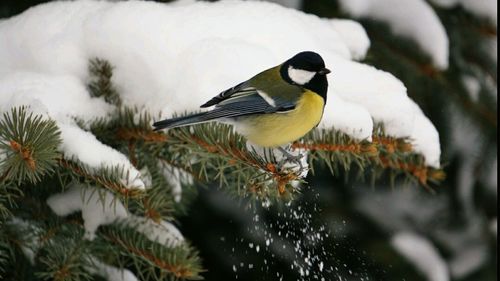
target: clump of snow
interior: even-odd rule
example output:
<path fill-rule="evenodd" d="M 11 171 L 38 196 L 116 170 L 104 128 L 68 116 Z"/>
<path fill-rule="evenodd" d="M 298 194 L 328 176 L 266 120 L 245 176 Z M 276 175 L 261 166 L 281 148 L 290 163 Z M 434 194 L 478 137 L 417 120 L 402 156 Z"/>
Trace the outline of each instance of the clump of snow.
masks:
<path fill-rule="evenodd" d="M 332 19 L 331 22 L 334 28 L 345 43 L 348 47 L 351 53 L 352 59 L 359 60 L 365 58 L 371 43 L 369 38 L 366 32 L 362 26 L 357 22 L 351 20 L 339 19 Z"/>
<path fill-rule="evenodd" d="M 91 261 L 93 267 L 86 268 L 91 274 L 95 274 L 100 276 L 110 281 L 138 281 L 139 279 L 130 271 L 126 269 L 118 268 L 104 263 L 95 258 L 92 258 Z"/>
<path fill-rule="evenodd" d="M 325 113 L 321 126 L 328 128 L 333 127 L 357 139 L 370 139 L 374 121 L 384 123 L 388 134 L 398 137 L 410 137 L 418 124 L 415 120 L 423 119 L 422 113 L 414 110 L 404 85 L 391 74 L 351 60 L 363 58 L 370 43 L 360 25 L 352 22 L 323 19 L 271 3 L 262 2 L 225 0 L 214 3 L 185 1 L 171 5 L 139 1 L 115 2 L 91 1 L 53 2 L 35 7 L 16 17 L 0 22 L 0 46 L 0 69 L 1 81 L 8 80 L 7 84 L 0 82 L 0 91 L 10 98 L 0 103 L 2 109 L 22 103 L 37 105 L 63 126 L 63 148 L 69 150 L 74 157 L 85 158 L 85 154 L 96 156 L 93 151 L 105 152 L 93 164 L 100 166 L 107 157 L 106 165 L 122 165 L 129 170 L 131 177 L 124 179 L 132 185 L 142 186 L 138 173 L 125 159 L 84 132 L 69 125 L 68 116 L 76 116 L 85 121 L 108 114 L 113 108 L 101 99 L 91 99 L 84 86 L 88 80 L 87 65 L 89 59 L 96 57 L 108 60 L 114 67 L 113 81 L 125 105 L 145 108 L 155 116 L 161 111 L 166 116 L 187 111 L 199 110 L 199 106 L 224 89 L 231 87 L 265 69 L 279 64 L 301 51 L 312 50 L 321 54 L 333 72 L 329 77 L 330 85 Z M 420 27 L 430 26 L 430 30 L 425 29 L 425 39 L 435 45 L 436 63 L 444 68 L 447 63 L 447 38 L 439 35 L 439 29 L 434 17 L 419 1 L 412 0 L 412 7 L 416 7 L 418 18 L 428 24 L 418 24 L 417 31 L 409 27 L 403 28 L 399 32 L 414 32 L 421 37 Z M 19 92 L 29 84 L 30 76 L 38 79 L 38 91 L 25 91 L 22 99 L 15 100 Z M 420 147 L 435 146 L 428 138 L 414 138 Z M 395 0 L 387 10 L 402 10 L 404 5 Z M 394 12 L 395 18 L 407 20 L 410 16 Z M 38 97 L 40 93 L 51 93 L 50 98 Z M 382 10 L 380 5 L 370 5 L 376 11 Z M 366 1 L 357 0 L 352 2 L 368 5 Z M 429 159 L 439 159 L 440 155 L 433 155 Z M 86 150 L 78 146 L 85 143 Z"/>
<path fill-rule="evenodd" d="M 416 103 L 412 102 L 413 104 L 413 110 L 420 113 L 415 114 L 415 118 L 414 123 L 413 130 L 410 136 L 410 140 L 412 144 L 414 151 L 424 156 L 427 164 L 428 165 L 435 168 L 439 168 L 441 163 L 440 158 L 441 153 L 440 140 L 439 134 L 437 130 L 429 119 L 423 114 L 421 110 Z"/>
<path fill-rule="evenodd" d="M 163 221 L 156 223 L 149 219 L 129 214 L 121 202 L 110 192 L 95 188 L 87 188 L 80 184 L 75 183 L 65 192 L 50 196 L 47 200 L 48 206 L 59 216 L 66 216 L 75 212 L 81 211 L 84 222 L 84 227 L 86 231 L 85 237 L 90 240 L 95 239 L 95 233 L 100 225 L 105 225 L 120 221 L 135 227 L 136 231 L 143 233 L 149 240 L 157 242 L 169 247 L 174 247 L 178 246 L 184 242 L 184 238 L 178 229 L 169 222 Z"/>
<path fill-rule="evenodd" d="M 432 243 L 423 237 L 412 233 L 397 233 L 391 240 L 393 247 L 411 262 L 426 276 L 428 281 L 449 281 L 450 278 L 446 263 L 440 255 L 437 249 L 432 244 Z"/>
<path fill-rule="evenodd" d="M 62 135 L 61 151 L 69 158 L 75 157 L 91 167 L 98 168 L 105 166 L 115 166 L 119 165 L 125 168 L 124 173 L 125 181 L 129 187 L 144 188 L 144 184 L 140 181 L 138 172 L 122 154 L 102 144 L 91 134 L 83 131 L 74 125 L 67 125 L 62 123 L 71 123 L 71 118 L 78 118 L 85 121 L 107 116 L 111 110 L 111 106 L 101 99 L 91 98 L 82 81 L 73 76 L 65 75 L 52 75 L 30 72 L 12 72 L 0 78 L 0 91 L 2 95 L 2 102 L 0 102 L 0 112 L 7 112 L 13 107 L 28 105 L 31 113 L 52 118 L 59 121 L 58 125 Z"/>
<path fill-rule="evenodd" d="M 323 119 L 319 126 L 320 128 L 327 129 L 331 129 L 332 127 L 358 140 L 365 140 L 363 139 L 371 140 L 374 125 L 372 117 L 368 111 L 363 106 L 346 101 L 337 95 L 330 95 L 323 114 Z"/>
<path fill-rule="evenodd" d="M 125 220 L 127 224 L 129 224 L 135 227 L 137 231 L 143 233 L 149 240 L 157 242 L 165 246 L 170 247 L 177 247 L 181 245 L 185 240 L 181 233 L 174 225 L 169 222 L 163 220 L 159 223 L 154 222 L 150 219 L 134 216 L 130 216 Z"/>
<path fill-rule="evenodd" d="M 377 70 L 373 67 L 347 60 L 342 60 L 327 56 L 327 61 L 333 61 L 332 66 L 339 69 L 329 76 L 330 89 L 329 92 L 340 97 L 346 101 L 352 103 L 359 105 L 365 109 L 377 123 L 383 123 L 387 134 L 399 137 L 406 137 L 411 135 L 413 129 L 416 112 L 411 108 L 413 107 L 411 99 L 407 96 L 406 89 L 402 82 L 389 73 Z M 334 127 L 337 122 L 345 124 L 349 123 L 352 117 L 351 114 L 355 112 L 341 116 L 337 115 L 334 120 L 323 119 L 323 122 L 331 122 Z M 332 111 L 340 110 L 341 105 L 331 102 L 326 108 L 327 111 L 330 106 Z M 355 116 L 354 119 L 359 120 L 360 116 Z M 368 122 L 366 120 L 364 124 L 366 126 Z M 369 131 L 371 136 L 372 130 Z"/>
<path fill-rule="evenodd" d="M 85 236 L 87 239 L 92 240 L 95 238 L 95 232 L 100 225 L 110 224 L 121 218 L 127 217 L 127 211 L 121 202 L 114 197 L 110 192 L 94 188 L 86 188 L 79 184 L 74 184 L 68 190 L 62 193 L 50 196 L 47 200 L 48 206 L 59 216 L 66 216 L 77 211 L 81 211 L 84 222 L 84 227 L 86 231 Z"/>
<path fill-rule="evenodd" d="M 449 62 L 449 41 L 445 29 L 436 13 L 428 3 L 424 0 L 407 0 L 403 1 L 397 0 L 340 0 L 341 7 L 354 16 L 360 18 L 364 17 L 369 18 L 387 23 L 396 34 L 408 37 L 416 41 L 420 48 L 431 56 L 436 67 L 444 70 L 448 68 Z"/>
<path fill-rule="evenodd" d="M 72 75 L 53 75 L 49 73 L 36 72 L 35 68 L 28 71 L 18 71 L 7 67 L 7 64 L 0 66 L 0 90 L 2 97 L 0 104 L 0 111 L 6 112 L 13 107 L 24 105 L 31 105 L 30 110 L 36 114 L 47 115 L 52 118 L 58 120 L 70 117 L 75 117 L 85 120 L 104 117 L 111 112 L 111 106 L 105 103 L 103 99 L 91 98 L 87 91 L 83 81 Z M 2 54 L 2 48 L 0 45 L 0 60 L 3 64 L 15 60 L 3 58 L 1 56 L 10 54 Z M 0 36 L 6 33 L 1 31 L 2 29 L 0 24 Z"/>
<path fill-rule="evenodd" d="M 71 125 L 60 122 L 58 124 L 61 134 L 62 141 L 60 149 L 64 152 L 64 157 L 68 159 L 77 159 L 92 168 L 97 169 L 105 167 L 110 167 L 117 166 L 124 169 L 122 169 L 123 184 L 129 188 L 145 189 L 145 184 L 140 178 L 140 173 L 130 162 L 124 154 L 122 154 L 97 140 L 95 136 L 90 133 L 85 131 L 74 125 Z"/>

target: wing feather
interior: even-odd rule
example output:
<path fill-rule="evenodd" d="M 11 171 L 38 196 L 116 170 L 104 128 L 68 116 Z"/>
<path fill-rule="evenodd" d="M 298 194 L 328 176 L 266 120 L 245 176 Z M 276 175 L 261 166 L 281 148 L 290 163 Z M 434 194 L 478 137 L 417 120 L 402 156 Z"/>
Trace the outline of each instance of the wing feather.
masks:
<path fill-rule="evenodd" d="M 243 82 L 229 89 L 222 92 L 204 104 L 199 107 L 203 108 L 210 107 L 236 95 L 243 94 L 247 93 L 245 92 L 250 92 L 255 90 L 254 88 L 250 87 L 249 87 L 247 82 Z"/>

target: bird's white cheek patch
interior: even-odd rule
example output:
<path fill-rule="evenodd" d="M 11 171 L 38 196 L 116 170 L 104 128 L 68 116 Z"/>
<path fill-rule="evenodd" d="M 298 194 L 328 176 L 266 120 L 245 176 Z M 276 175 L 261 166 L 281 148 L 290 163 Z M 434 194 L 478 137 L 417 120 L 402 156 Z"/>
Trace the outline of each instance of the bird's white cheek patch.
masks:
<path fill-rule="evenodd" d="M 291 80 L 296 83 L 300 85 L 304 85 L 310 82 L 315 75 L 317 73 L 313 72 L 307 71 L 306 70 L 296 69 L 291 66 L 290 66 L 288 70 L 288 74 Z"/>
<path fill-rule="evenodd" d="M 262 91 L 257 91 L 260 96 L 270 105 L 274 107 L 276 106 L 276 102 L 266 93 Z"/>

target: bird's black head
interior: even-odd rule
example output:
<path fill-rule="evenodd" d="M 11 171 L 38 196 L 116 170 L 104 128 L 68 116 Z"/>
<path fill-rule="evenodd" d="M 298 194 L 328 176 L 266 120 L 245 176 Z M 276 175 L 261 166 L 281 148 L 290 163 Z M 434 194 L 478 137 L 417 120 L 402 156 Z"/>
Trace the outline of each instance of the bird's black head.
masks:
<path fill-rule="evenodd" d="M 296 55 L 284 63 L 281 67 L 281 75 L 284 80 L 291 84 L 296 85 L 315 92 L 324 98 L 326 103 L 326 95 L 328 87 L 328 82 L 326 77 L 331 71 L 325 67 L 325 63 L 321 56 L 314 52 L 306 51 L 308 52 L 302 52 Z"/>

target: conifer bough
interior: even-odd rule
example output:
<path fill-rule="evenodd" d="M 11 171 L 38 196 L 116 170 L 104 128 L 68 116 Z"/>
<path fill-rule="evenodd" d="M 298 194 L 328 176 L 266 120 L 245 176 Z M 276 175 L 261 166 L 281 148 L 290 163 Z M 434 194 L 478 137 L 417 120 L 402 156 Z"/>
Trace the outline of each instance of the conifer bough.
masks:
<path fill-rule="evenodd" d="M 58 129 L 54 121 L 46 119 L 40 115 L 36 115 L 29 113 L 26 107 L 14 108 L 9 112 L 3 114 L 3 118 L 0 121 L 0 180 L 12 180 L 20 184 L 26 181 L 35 184 L 40 181 L 43 176 L 54 171 L 56 164 L 57 166 L 58 148 L 61 141 Z"/>

